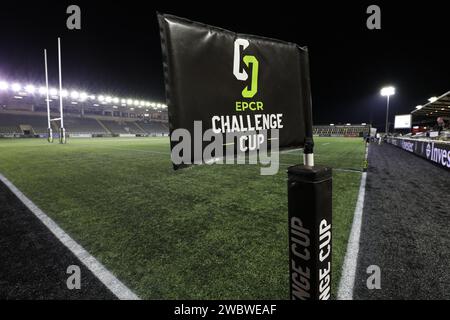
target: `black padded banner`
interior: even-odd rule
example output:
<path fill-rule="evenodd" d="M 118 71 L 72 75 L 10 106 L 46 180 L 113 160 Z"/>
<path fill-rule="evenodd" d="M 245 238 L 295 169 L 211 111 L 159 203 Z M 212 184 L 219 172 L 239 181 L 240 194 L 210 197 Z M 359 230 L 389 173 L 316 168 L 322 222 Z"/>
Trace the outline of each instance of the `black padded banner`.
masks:
<path fill-rule="evenodd" d="M 312 141 L 312 124 L 308 53 L 306 48 L 302 48 L 295 44 L 256 36 L 240 34 L 173 16 L 158 14 L 159 19 L 164 65 L 167 101 L 171 134 L 175 129 L 183 128 L 194 134 L 194 121 L 202 121 L 202 132 L 212 128 L 216 134 L 222 134 L 239 131 L 250 135 L 262 130 L 279 129 L 279 148 L 305 147 L 305 140 Z"/>

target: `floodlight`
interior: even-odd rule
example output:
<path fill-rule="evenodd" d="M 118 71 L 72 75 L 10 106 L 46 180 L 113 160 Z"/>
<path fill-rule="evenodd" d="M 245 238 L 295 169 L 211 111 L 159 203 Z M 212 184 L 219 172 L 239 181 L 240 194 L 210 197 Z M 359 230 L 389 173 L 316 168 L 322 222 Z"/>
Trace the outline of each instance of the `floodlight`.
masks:
<path fill-rule="evenodd" d="M 119 103 L 119 98 L 115 97 L 111 100 L 116 104 Z"/>
<path fill-rule="evenodd" d="M 49 91 L 49 92 L 51 96 L 55 96 L 59 93 L 58 92 L 55 88 L 51 88 Z"/>
<path fill-rule="evenodd" d="M 139 105 L 139 101 L 138 100 L 134 100 L 133 105 L 138 106 Z"/>
<path fill-rule="evenodd" d="M 333 122 L 332 124 L 331 122 L 330 126 L 334 126 Z"/>
<path fill-rule="evenodd" d="M 35 90 L 36 90 L 34 86 L 30 84 L 25 87 L 25 91 L 30 94 L 34 94 Z"/>
<path fill-rule="evenodd" d="M 427 100 L 431 103 L 432 103 L 438 100 L 438 98 L 434 96 L 430 98 Z"/>
<path fill-rule="evenodd" d="M 87 93 L 83 92 L 82 91 L 79 95 L 80 101 L 84 101 L 87 100 L 88 96 Z"/>
<path fill-rule="evenodd" d="M 65 98 L 69 96 L 69 94 L 67 90 L 63 89 L 62 91 L 61 89 L 61 96 Z"/>
<path fill-rule="evenodd" d="M 112 99 L 110 96 L 106 96 L 105 99 L 106 102 L 109 103 L 113 100 Z"/>
<path fill-rule="evenodd" d="M 126 102 L 129 106 L 130 105 L 133 103 L 132 99 L 127 99 Z"/>
<path fill-rule="evenodd" d="M 423 108 L 423 106 L 421 105 L 419 105 L 415 107 L 418 111 L 419 110 Z"/>
<path fill-rule="evenodd" d="M 105 99 L 103 95 L 99 95 L 101 96 L 98 96 L 98 100 L 101 102 L 103 102 Z"/>
<path fill-rule="evenodd" d="M 12 83 L 11 89 L 15 92 L 17 92 L 21 90 L 21 85 L 18 83 L 14 83 L 13 85 Z"/>
<path fill-rule="evenodd" d="M 78 99 L 79 97 L 79 93 L 76 91 L 72 91 L 71 94 L 71 98 L 74 99 Z"/>
<path fill-rule="evenodd" d="M 125 99 L 121 99 L 121 104 L 126 104 L 126 100 Z"/>
<path fill-rule="evenodd" d="M 44 95 L 48 94 L 47 93 L 47 88 L 45 87 L 40 87 L 38 91 L 39 91 L 39 94 Z"/>
<path fill-rule="evenodd" d="M 3 81 L 1 81 L 0 84 L 0 90 L 7 90 L 9 86 L 7 82 Z"/>
<path fill-rule="evenodd" d="M 380 94 L 383 96 L 390 96 L 395 94 L 395 88 L 391 86 L 389 87 L 385 87 L 381 89 Z"/>

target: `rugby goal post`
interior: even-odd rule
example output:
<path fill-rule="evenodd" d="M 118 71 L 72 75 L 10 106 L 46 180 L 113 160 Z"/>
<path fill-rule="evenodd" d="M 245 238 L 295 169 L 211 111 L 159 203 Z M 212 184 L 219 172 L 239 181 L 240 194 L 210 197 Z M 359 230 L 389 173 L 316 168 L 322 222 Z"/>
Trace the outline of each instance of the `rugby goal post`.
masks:
<path fill-rule="evenodd" d="M 53 138 L 52 121 L 60 121 L 59 138 L 59 143 L 64 144 L 67 142 L 66 137 L 66 133 L 64 125 L 63 103 L 62 90 L 62 79 L 61 56 L 61 42 L 58 36 L 58 58 L 59 80 L 59 91 L 58 95 L 59 99 L 59 105 L 60 117 L 51 119 L 50 103 L 49 90 L 48 75 L 48 71 L 47 52 L 44 48 L 44 61 L 45 69 L 46 91 L 46 95 L 47 117 L 47 126 L 48 142 L 53 143 Z"/>

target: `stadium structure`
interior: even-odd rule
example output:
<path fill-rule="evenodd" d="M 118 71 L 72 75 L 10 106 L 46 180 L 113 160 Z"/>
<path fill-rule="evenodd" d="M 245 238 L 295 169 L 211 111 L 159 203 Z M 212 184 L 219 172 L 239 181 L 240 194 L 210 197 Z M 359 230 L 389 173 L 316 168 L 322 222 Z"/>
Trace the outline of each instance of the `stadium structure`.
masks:
<path fill-rule="evenodd" d="M 129 98 L 120 98 L 112 95 L 104 94 L 97 95 L 75 90 L 62 89 L 61 94 L 63 98 L 65 123 L 69 137 L 86 137 L 145 136 L 164 136 L 169 134 L 167 106 L 163 103 Z M 44 138 L 48 135 L 47 130 L 46 87 L 29 84 L 24 85 L 18 82 L 0 81 L 0 137 L 39 137 Z M 370 132 L 370 125 L 363 123 L 358 125 L 348 123 L 343 125 L 319 125 L 313 127 L 313 135 L 322 137 L 361 137 Z M 54 88 L 49 88 L 50 113 L 56 118 L 59 114 L 58 100 L 60 91 Z M 54 135 L 58 135 L 59 130 L 58 122 L 52 121 Z"/>
<path fill-rule="evenodd" d="M 50 113 L 55 117 L 59 115 L 58 99 L 61 93 L 63 101 L 65 126 L 69 137 L 103 137 L 126 136 L 159 136 L 168 135 L 169 130 L 168 123 L 167 106 L 163 103 L 144 100 L 140 99 L 122 98 L 105 94 L 96 95 L 75 90 L 64 89 L 60 92 L 54 88 L 49 88 Z M 22 84 L 18 82 L 0 81 L 0 137 L 47 137 L 47 113 L 46 100 L 47 90 L 45 86 L 36 86 L 32 84 Z M 59 132 L 58 122 L 52 121 L 54 136 Z"/>

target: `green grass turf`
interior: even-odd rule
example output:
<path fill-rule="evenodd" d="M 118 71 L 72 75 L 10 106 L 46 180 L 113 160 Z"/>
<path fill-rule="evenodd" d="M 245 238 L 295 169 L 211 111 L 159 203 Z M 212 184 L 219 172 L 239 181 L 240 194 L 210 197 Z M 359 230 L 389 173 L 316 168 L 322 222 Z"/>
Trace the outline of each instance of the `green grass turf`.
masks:
<path fill-rule="evenodd" d="M 71 139 L 67 145 L 49 144 L 44 140 L 33 139 L 13 140 L 0 140 L 0 171 L 76 240 L 141 297 L 147 299 L 288 299 L 287 195 L 286 167 L 301 162 L 301 151 L 281 154 L 279 174 L 272 176 L 261 176 L 258 165 L 203 165 L 173 172 L 170 160 L 168 138 L 104 139 Z M 333 178 L 333 292 L 336 292 L 360 182 L 360 173 L 334 170 Z M 328 165 L 334 168 L 362 169 L 364 155 L 363 139 L 342 138 L 316 138 L 316 164 Z"/>

